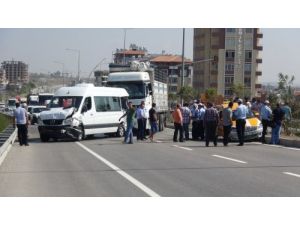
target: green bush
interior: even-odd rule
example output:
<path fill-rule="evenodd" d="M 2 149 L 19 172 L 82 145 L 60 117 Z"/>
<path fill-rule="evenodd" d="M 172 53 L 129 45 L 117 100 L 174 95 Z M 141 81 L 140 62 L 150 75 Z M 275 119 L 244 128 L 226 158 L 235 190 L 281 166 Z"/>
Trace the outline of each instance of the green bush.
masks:
<path fill-rule="evenodd" d="M 8 117 L 7 117 L 2 114 L 0 114 L 0 132 L 1 132 L 9 125 L 9 121 Z"/>

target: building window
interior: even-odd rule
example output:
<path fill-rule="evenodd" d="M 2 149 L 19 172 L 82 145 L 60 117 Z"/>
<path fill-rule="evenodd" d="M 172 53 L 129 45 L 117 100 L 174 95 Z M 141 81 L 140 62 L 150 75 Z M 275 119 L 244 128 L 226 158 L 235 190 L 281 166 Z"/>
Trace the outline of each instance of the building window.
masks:
<path fill-rule="evenodd" d="M 251 87 L 251 77 L 245 77 L 244 79 L 244 83 L 245 87 Z"/>
<path fill-rule="evenodd" d="M 177 92 L 177 86 L 170 86 L 169 89 L 170 92 Z"/>
<path fill-rule="evenodd" d="M 236 29 L 234 28 L 227 28 L 226 31 L 228 33 L 235 33 L 236 31 Z"/>
<path fill-rule="evenodd" d="M 245 61 L 247 62 L 251 62 L 252 60 L 252 51 L 245 51 Z"/>
<path fill-rule="evenodd" d="M 169 69 L 169 75 L 177 75 L 178 73 L 178 69 Z"/>
<path fill-rule="evenodd" d="M 231 64 L 225 64 L 225 71 L 234 71 L 234 64 L 233 63 Z"/>
<path fill-rule="evenodd" d="M 229 39 L 225 39 L 225 48 L 228 49 L 235 49 L 236 41 L 236 40 L 232 38 L 227 38 Z"/>
<path fill-rule="evenodd" d="M 235 51 L 226 51 L 226 60 L 230 60 L 230 61 L 234 60 L 235 55 Z"/>
<path fill-rule="evenodd" d="M 234 80 L 234 77 L 225 77 L 225 84 L 233 84 Z"/>
<path fill-rule="evenodd" d="M 245 39 L 244 42 L 244 48 L 247 49 L 252 49 L 253 45 L 253 40 L 251 39 Z"/>
<path fill-rule="evenodd" d="M 247 33 L 252 33 L 253 31 L 253 29 L 251 28 L 246 28 L 245 31 Z"/>
<path fill-rule="evenodd" d="M 244 71 L 247 72 L 251 72 L 252 68 L 252 64 L 248 63 L 247 62 L 244 66 Z"/>
<path fill-rule="evenodd" d="M 224 92 L 225 96 L 232 96 L 233 94 L 232 90 L 228 89 L 225 89 L 225 94 Z"/>
<path fill-rule="evenodd" d="M 170 77 L 170 83 L 177 83 L 177 78 L 172 77 L 171 79 Z"/>

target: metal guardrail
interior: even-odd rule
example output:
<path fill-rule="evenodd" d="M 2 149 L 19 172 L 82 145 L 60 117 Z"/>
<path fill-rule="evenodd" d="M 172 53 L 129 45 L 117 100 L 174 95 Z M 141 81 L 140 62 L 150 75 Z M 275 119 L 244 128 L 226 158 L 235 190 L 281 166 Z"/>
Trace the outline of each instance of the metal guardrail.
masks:
<path fill-rule="evenodd" d="M 0 166 L 3 161 L 15 140 L 17 135 L 17 130 L 14 126 L 13 128 L 13 123 L 14 117 L 3 113 L 0 113 L 9 120 L 9 125 L 1 132 L 0 133 Z"/>
<path fill-rule="evenodd" d="M 0 166 L 6 155 L 10 149 L 16 138 L 17 134 L 17 129 L 15 128 L 11 125 L 9 125 L 4 131 L 0 133 Z"/>

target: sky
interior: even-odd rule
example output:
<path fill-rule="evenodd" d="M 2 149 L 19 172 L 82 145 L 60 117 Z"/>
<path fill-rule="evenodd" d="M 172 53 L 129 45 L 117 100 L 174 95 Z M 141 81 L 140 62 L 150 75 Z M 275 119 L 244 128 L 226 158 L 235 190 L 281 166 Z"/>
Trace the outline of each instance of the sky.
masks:
<path fill-rule="evenodd" d="M 120 28 L 116 28 L 106 29 L 102 28 L 94 29 L 24 29 L 2 29 L 0 31 L 0 62 L 13 59 L 23 61 L 29 65 L 29 72 L 47 73 L 63 69 L 60 63 L 53 63 L 56 61 L 64 63 L 65 71 L 77 75 L 77 53 L 65 49 L 80 49 L 80 64 L 82 76 L 88 76 L 96 65 L 105 58 L 106 59 L 101 66 L 101 69 L 107 68 L 107 63 L 112 62 L 112 55 L 116 48 L 123 48 L 124 42 L 124 29 Z M 299 63 L 300 37 L 300 29 L 291 29 L 265 28 L 261 30 L 264 35 L 262 41 L 263 48 L 262 57 L 263 61 L 262 66 L 262 71 L 263 75 L 260 80 L 264 83 L 271 83 L 277 81 L 277 74 L 280 72 L 296 76 L 295 84 L 300 85 L 300 67 Z M 156 29 L 150 28 L 126 29 L 126 49 L 132 43 L 146 47 L 149 53 L 160 53 L 164 50 L 168 54 L 181 54 L 182 50 L 182 29 L 178 28 L 160 28 Z M 186 29 L 185 44 L 185 56 L 192 59 L 193 55 L 193 28 Z"/>

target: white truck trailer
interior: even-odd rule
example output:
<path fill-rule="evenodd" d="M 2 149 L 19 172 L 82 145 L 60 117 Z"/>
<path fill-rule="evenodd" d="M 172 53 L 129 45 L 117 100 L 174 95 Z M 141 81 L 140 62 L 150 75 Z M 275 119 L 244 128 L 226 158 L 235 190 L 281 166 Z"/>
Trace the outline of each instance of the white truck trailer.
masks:
<path fill-rule="evenodd" d="M 136 62 L 132 62 L 131 65 L 124 65 L 110 64 L 109 66 L 110 72 L 108 76 L 107 82 L 107 86 L 112 87 L 117 87 L 126 89 L 129 95 L 128 99 L 132 102 L 134 106 L 138 107 L 143 100 L 145 103 L 145 107 L 147 111 L 152 107 L 152 103 L 156 103 L 156 110 L 158 115 L 158 119 L 159 131 L 163 131 L 166 121 L 166 116 L 168 109 L 168 95 L 167 78 L 156 73 L 154 69 L 149 66 L 149 64 Z M 150 128 L 148 121 L 146 129 Z M 136 128 L 136 122 L 135 125 Z"/>

